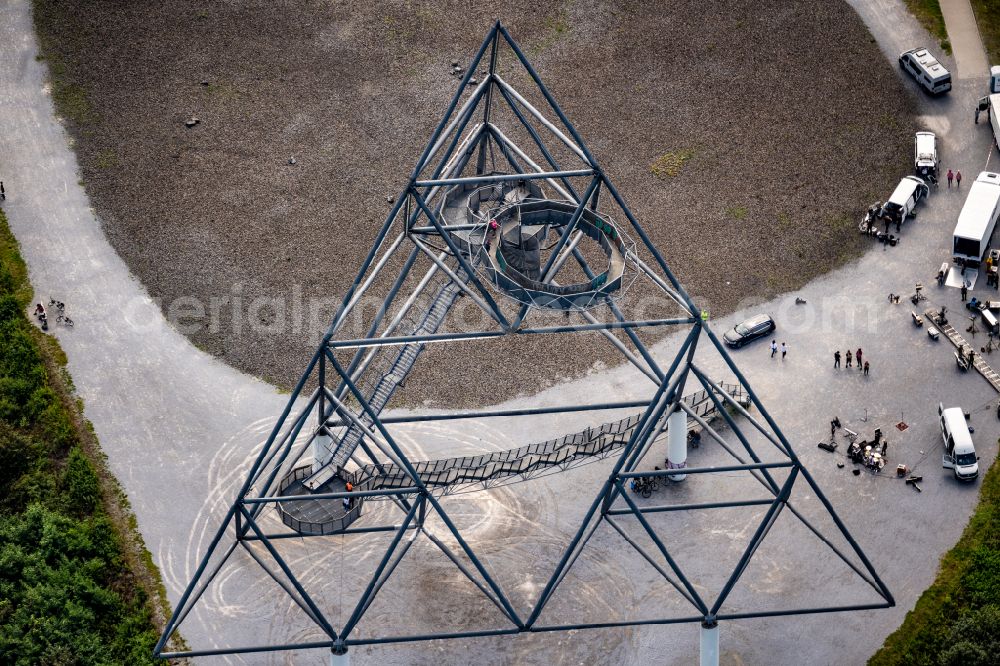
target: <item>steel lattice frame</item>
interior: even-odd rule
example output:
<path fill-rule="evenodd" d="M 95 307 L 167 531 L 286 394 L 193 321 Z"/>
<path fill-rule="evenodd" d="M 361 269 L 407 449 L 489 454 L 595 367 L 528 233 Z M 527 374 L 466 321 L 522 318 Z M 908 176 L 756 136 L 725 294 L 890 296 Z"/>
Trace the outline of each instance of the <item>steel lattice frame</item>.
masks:
<path fill-rule="evenodd" d="M 329 328 L 288 401 L 178 603 L 154 652 L 162 658 L 320 648 L 342 654 L 349 646 L 612 627 L 693 622 L 713 624 L 719 620 L 884 608 L 894 605 L 892 595 L 707 322 L 504 26 L 498 22 L 488 33 L 357 274 Z M 396 423 L 621 409 L 623 403 L 572 404 L 514 410 L 473 411 L 430 416 L 380 418 L 358 386 L 358 377 L 368 366 L 367 352 L 393 346 L 530 335 L 578 335 L 588 333 L 603 335 L 651 380 L 654 389 L 639 420 L 535 602 L 520 612 L 471 547 L 386 426 Z M 575 225 L 588 205 L 597 211 L 602 191 L 627 222 L 627 228 L 653 260 L 649 265 L 636 254 L 630 258 L 644 279 L 679 308 L 678 317 L 630 320 L 612 299 L 607 302 L 609 322 L 586 313 L 586 323 L 551 326 L 528 325 L 530 306 L 521 304 L 513 316 L 505 312 L 451 235 L 456 231 L 434 209 L 435 196 L 452 185 L 480 186 L 517 180 L 539 180 L 578 205 L 541 272 L 550 281 L 571 255 L 586 273 L 589 268 L 576 246 Z M 283 496 L 278 482 L 296 466 L 316 436 L 331 425 L 363 418 L 371 424 L 359 446 L 375 466 L 389 461 L 406 471 L 413 483 L 405 487 L 307 495 L 312 501 L 380 499 L 394 503 L 403 515 L 402 523 L 349 526 L 337 535 L 313 536 L 292 532 L 268 532 L 261 523 L 262 511 L 285 502 L 303 502 L 303 495 Z M 237 548 L 243 548 L 290 597 L 323 634 L 321 641 L 168 651 L 170 640 Z M 787 509 L 875 592 L 878 602 L 727 613 L 724 604 L 779 515 Z M 408 635 L 354 635 L 357 625 L 416 539 L 402 539 L 406 534 L 427 536 L 501 613 L 507 624 L 471 630 Z M 689 615 L 600 620 L 586 623 L 540 622 L 540 616 L 599 525 L 607 522 L 693 607 Z M 662 430 L 669 415 L 683 410 L 733 457 L 732 465 L 683 469 L 690 476 L 746 471 L 760 484 L 768 497 L 672 506 L 639 506 L 624 488 L 634 478 L 667 476 L 677 470 L 638 471 L 638 465 Z M 702 598 L 646 517 L 652 513 L 751 506 L 768 509 L 716 599 Z M 349 534 L 392 535 L 390 543 L 344 626 L 335 628 L 273 543 L 289 538 L 337 539 Z M 397 334 L 385 321 L 417 257 L 427 257 L 452 278 L 467 276 L 460 289 L 487 313 L 496 328 L 420 335 Z M 393 255 L 407 257 L 364 337 L 344 337 L 344 322 Z M 722 358 L 761 417 L 754 417 L 694 360 L 695 349 L 702 340 Z M 842 553 L 789 500 L 795 483 L 804 483 L 820 502 L 848 547 Z M 550 120 L 502 78 L 496 68 L 501 47 L 513 54 L 559 122 Z M 668 367 L 661 368 L 636 333 L 644 327 L 685 327 L 690 330 Z M 680 401 L 688 382 L 706 391 L 739 442 L 731 444 Z M 491 122 L 492 105 L 503 103 L 512 111 L 548 166 L 540 166 Z M 735 419 L 740 418 L 777 450 L 781 460 L 764 463 Z M 439 517 L 470 566 L 423 525 L 430 514 Z M 626 535 L 618 518 L 634 516 L 654 546 L 651 553 Z M 580 164 L 561 168 L 536 125 L 548 131 Z M 514 173 L 486 173 L 487 152 L 497 147 Z M 485 59 L 489 73 L 467 96 L 468 84 Z M 270 566 L 250 545 L 260 543 L 274 564 Z M 335 354 L 343 350 L 357 350 L 346 365 Z M 428 245 L 430 238 L 447 245 L 440 254 Z M 470 121 L 481 113 L 482 122 L 466 133 Z M 632 350 L 612 333 L 625 333 Z M 307 396 L 304 388 L 312 382 L 318 387 Z M 586 182 L 581 195 L 572 182 Z M 474 167 L 473 176 L 455 175 Z M 774 477 L 779 472 L 788 474 L 782 483 Z M 306 427 L 317 415 L 315 430 Z"/>

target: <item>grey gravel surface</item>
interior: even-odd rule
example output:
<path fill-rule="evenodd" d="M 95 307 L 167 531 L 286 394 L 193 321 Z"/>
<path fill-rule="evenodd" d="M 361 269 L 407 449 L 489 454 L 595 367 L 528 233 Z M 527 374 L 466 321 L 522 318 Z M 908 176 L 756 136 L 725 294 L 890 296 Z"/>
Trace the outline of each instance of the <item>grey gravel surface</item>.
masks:
<path fill-rule="evenodd" d="M 908 159 L 913 101 L 853 10 L 843 2 L 507 3 L 329 3 L 311 2 L 149 3 L 39 0 L 36 18 L 55 64 L 90 111 L 68 122 L 80 158 L 83 178 L 113 246 L 161 305 L 198 346 L 243 370 L 285 386 L 295 382 L 333 310 L 334 299 L 354 275 L 387 208 L 386 196 L 397 194 L 457 85 L 450 62 L 466 64 L 494 19 L 502 18 L 686 285 L 716 314 L 787 290 L 860 253 L 855 223 L 863 208 L 889 191 Z M 494 379 L 488 386 L 463 382 L 468 360 L 489 353 L 471 342 L 457 355 L 448 349 L 432 350 L 402 401 L 465 406 L 517 393 L 618 360 L 610 345 L 570 358 L 554 353 L 551 340 L 509 340 L 490 347 Z M 690 153 L 676 177 L 656 177 L 650 167 L 661 155 Z M 527 384 L 510 361 L 531 358 L 539 380 Z M 190 316 L 192 296 L 210 314 Z"/>

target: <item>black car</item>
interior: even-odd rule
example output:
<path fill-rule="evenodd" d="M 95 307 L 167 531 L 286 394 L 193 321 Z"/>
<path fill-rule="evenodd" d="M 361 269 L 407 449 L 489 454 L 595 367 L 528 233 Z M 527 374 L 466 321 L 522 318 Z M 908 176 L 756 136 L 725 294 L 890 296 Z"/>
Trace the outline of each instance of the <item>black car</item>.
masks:
<path fill-rule="evenodd" d="M 731 347 L 738 348 L 758 338 L 766 335 L 774 331 L 776 327 L 775 323 L 771 317 L 766 314 L 760 314 L 752 317 L 735 326 L 734 329 L 727 331 L 723 336 L 726 343 Z"/>

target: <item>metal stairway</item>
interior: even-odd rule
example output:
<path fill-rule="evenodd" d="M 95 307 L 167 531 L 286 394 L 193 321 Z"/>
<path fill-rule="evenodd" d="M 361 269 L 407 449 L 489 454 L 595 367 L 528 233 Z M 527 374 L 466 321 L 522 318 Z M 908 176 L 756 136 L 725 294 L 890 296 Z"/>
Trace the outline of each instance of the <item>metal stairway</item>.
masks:
<path fill-rule="evenodd" d="M 394 393 L 411 370 L 424 347 L 424 343 L 414 343 L 404 344 L 387 370 L 383 373 L 369 367 L 369 375 L 375 378 L 373 385 L 367 390 L 362 390 L 373 413 L 377 415 L 382 411 Z M 362 440 L 363 429 L 352 423 L 331 449 L 331 457 L 316 471 L 302 483 L 312 489 L 320 487 L 345 465 Z M 430 305 L 408 335 L 428 335 L 437 332 L 462 288 L 453 280 L 445 278 Z M 366 428 L 374 429 L 374 422 L 367 412 L 362 411 L 357 417 Z M 465 276 L 460 268 L 456 275 Z"/>

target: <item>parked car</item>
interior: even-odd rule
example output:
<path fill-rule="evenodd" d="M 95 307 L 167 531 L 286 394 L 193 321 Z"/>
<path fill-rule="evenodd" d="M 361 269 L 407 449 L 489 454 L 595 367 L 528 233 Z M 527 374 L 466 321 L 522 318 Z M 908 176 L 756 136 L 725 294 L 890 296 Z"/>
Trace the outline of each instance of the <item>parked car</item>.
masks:
<path fill-rule="evenodd" d="M 726 332 L 723 337 L 726 344 L 731 347 L 738 348 L 756 339 L 766 335 L 774 331 L 776 327 L 774 320 L 768 314 L 758 314 L 738 324 L 732 329 Z"/>
<path fill-rule="evenodd" d="M 939 159 L 936 144 L 936 137 L 934 133 L 930 132 L 918 132 L 915 134 L 914 165 L 914 170 L 919 176 L 926 177 L 930 176 L 936 178 L 939 176 Z"/>
<path fill-rule="evenodd" d="M 952 86 L 950 73 L 926 48 L 921 47 L 906 51 L 899 56 L 899 65 L 916 79 L 917 83 L 933 96 L 949 91 Z"/>

